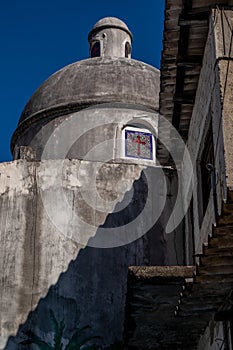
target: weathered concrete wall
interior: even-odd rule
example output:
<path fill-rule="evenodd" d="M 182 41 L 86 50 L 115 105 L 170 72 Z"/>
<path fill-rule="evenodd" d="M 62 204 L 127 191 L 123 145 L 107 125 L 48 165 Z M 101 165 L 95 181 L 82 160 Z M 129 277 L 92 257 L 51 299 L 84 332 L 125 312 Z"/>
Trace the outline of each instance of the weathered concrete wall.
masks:
<path fill-rule="evenodd" d="M 221 19 L 220 15 L 216 23 L 215 36 L 217 65 L 219 70 L 220 82 L 221 95 L 222 111 L 222 132 L 223 136 L 224 148 L 226 178 L 227 186 L 232 188 L 233 184 L 233 131 L 232 133 L 233 125 L 233 112 L 232 114 L 233 106 L 233 83 L 232 79 L 233 75 L 233 53 L 232 38 L 233 14 L 233 10 L 227 10 L 223 9 Z"/>
<path fill-rule="evenodd" d="M 2 347 L 4 340 L 10 335 L 16 333 L 19 325 L 25 321 L 29 312 L 34 309 L 41 297 L 45 296 L 50 285 L 55 283 L 59 275 L 62 271 L 66 270 L 69 262 L 76 257 L 80 247 L 76 242 L 69 240 L 64 236 L 53 226 L 42 207 L 37 185 L 37 172 L 38 164 L 34 163 L 27 163 L 23 161 L 1 164 L 0 172 L 1 176 L 0 188 L 1 242 L 1 298 L 0 302 L 1 318 L 1 331 Z"/>
<path fill-rule="evenodd" d="M 204 142 L 210 125 L 212 125 L 216 176 L 218 211 L 220 214 L 222 205 L 222 200 L 226 200 L 226 188 L 232 186 L 232 157 L 233 153 L 232 140 L 232 79 L 230 79 L 232 72 L 232 68 L 229 55 L 228 57 L 232 32 L 226 29 L 228 21 L 231 21 L 232 11 L 223 11 L 222 16 L 220 10 L 213 10 L 205 51 L 193 113 L 190 126 L 189 138 L 187 143 L 189 151 L 193 161 L 194 169 L 193 213 L 195 248 L 195 253 L 202 253 L 202 244 L 207 241 L 208 236 L 212 231 L 212 226 L 215 220 L 214 216 L 213 195 L 211 192 L 207 209 L 204 217 L 202 220 L 202 213 L 200 167 L 200 162 L 203 150 L 205 146 Z M 225 18 L 223 24 L 221 18 Z M 192 231 L 190 226 L 189 231 Z"/>
<path fill-rule="evenodd" d="M 210 224 L 208 223 L 203 236 L 200 233 L 200 226 L 199 221 L 201 220 L 199 216 L 202 209 L 202 203 L 201 198 L 202 196 L 200 186 L 200 179 L 197 174 L 200 174 L 200 159 L 204 146 L 204 142 L 210 123 L 212 123 L 210 110 L 213 99 L 214 91 L 216 87 L 215 82 L 216 75 L 214 67 L 215 63 L 215 59 L 212 35 L 208 40 L 203 61 L 203 67 L 201 71 L 199 83 L 192 117 L 190 125 L 190 130 L 187 144 L 193 164 L 194 170 L 193 208 L 194 239 L 195 241 L 195 252 L 201 252 L 203 242 L 207 240 L 211 225 L 214 219 L 214 212 L 211 213 Z M 216 117 L 220 119 L 220 114 Z M 209 197 L 212 201 L 212 196 Z M 220 95 L 219 97 L 219 104 L 220 102 Z M 206 215 L 209 211 L 207 209 Z"/>
<path fill-rule="evenodd" d="M 92 333 L 103 337 L 102 342 L 109 344 L 121 339 L 123 331 L 124 308 L 128 265 L 166 265 L 168 261 L 168 251 L 175 249 L 168 241 L 163 231 L 174 200 L 169 193 L 166 206 L 164 202 L 163 180 L 160 176 L 161 169 L 154 167 L 148 168 L 148 173 L 144 165 L 126 164 L 112 164 L 65 159 L 64 163 L 60 160 L 37 162 L 29 162 L 22 160 L 0 164 L 0 218 L 1 222 L 0 237 L 1 243 L 0 266 L 1 282 L 0 315 L 1 348 L 9 350 L 20 348 L 17 344 L 26 329 L 31 329 L 46 340 L 51 336 L 53 330 L 48 310 L 53 310 L 58 321 L 64 319 L 66 326 L 63 340 L 68 340 L 76 327 L 90 325 Z M 96 171 L 96 165 L 99 170 L 96 176 L 96 192 L 91 188 L 93 175 Z M 94 206 L 101 198 L 105 200 L 102 209 Z M 161 219 L 156 222 L 155 214 L 164 211 Z M 119 234 L 111 231 L 115 227 L 120 227 Z M 182 246 L 177 254 L 182 257 Z M 175 181 L 175 177 L 170 177 L 169 182 Z M 62 177 L 59 171 L 62 163 Z M 87 241 L 89 246 L 83 246 Z M 5 348 L 4 343 L 9 340 Z"/>

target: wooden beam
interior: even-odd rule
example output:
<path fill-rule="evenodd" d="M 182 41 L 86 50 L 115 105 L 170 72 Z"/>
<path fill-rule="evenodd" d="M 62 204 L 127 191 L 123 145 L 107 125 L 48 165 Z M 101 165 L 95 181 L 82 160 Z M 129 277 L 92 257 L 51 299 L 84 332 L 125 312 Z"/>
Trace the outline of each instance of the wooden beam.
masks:
<path fill-rule="evenodd" d="M 182 26 L 198 26 L 208 28 L 208 20 L 202 20 L 186 19 L 180 19 L 179 21 L 179 25 Z"/>
<path fill-rule="evenodd" d="M 195 99 L 195 95 L 193 94 L 186 94 L 184 93 L 180 94 L 176 93 L 174 96 L 174 102 L 181 104 L 191 104 L 191 105 L 193 104 Z"/>
<path fill-rule="evenodd" d="M 190 56 L 191 55 L 184 57 L 180 57 L 177 61 L 177 66 L 180 67 L 184 66 L 186 67 L 201 66 L 202 64 L 203 56 L 201 55 L 194 55 Z"/>
<path fill-rule="evenodd" d="M 193 12 L 186 13 L 182 13 L 179 18 L 179 22 L 178 22 L 180 26 L 185 25 L 201 24 L 206 23 L 207 27 L 208 25 L 210 13 L 209 11 L 203 11 L 205 12 L 191 13 Z"/>

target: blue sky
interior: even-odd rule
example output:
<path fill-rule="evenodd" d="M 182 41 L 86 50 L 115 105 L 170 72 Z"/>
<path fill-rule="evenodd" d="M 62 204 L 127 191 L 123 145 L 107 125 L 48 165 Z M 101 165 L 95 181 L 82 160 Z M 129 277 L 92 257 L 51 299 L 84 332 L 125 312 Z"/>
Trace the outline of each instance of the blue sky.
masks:
<path fill-rule="evenodd" d="M 165 0 L 147 0 L 143 2 L 138 0 L 94 0 L 55 0 L 48 0 L 32 1 L 26 0 L 14 1 L 4 1 L 1 6 L 0 20 L 1 42 L 0 68 L 1 80 L 0 88 L 1 104 L 0 154 L 0 162 L 11 160 L 10 145 L 10 139 L 16 127 L 21 113 L 29 98 L 41 83 L 57 70 L 71 63 L 88 57 L 88 45 L 87 36 L 92 27 L 100 18 L 108 16 L 118 17 L 126 22 L 134 37 L 132 51 L 132 58 L 143 61 L 159 68 L 161 56 L 164 7 Z"/>

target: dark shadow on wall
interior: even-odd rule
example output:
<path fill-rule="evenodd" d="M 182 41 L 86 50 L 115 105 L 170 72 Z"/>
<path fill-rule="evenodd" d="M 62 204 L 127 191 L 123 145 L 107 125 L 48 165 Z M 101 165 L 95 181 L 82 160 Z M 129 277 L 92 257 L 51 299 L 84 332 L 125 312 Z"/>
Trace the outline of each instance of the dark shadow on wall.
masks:
<path fill-rule="evenodd" d="M 25 337 L 25 332 L 31 330 L 46 341 L 52 343 L 53 335 L 53 326 L 51 322 L 50 311 L 51 309 L 58 321 L 64 320 L 65 327 L 63 338 L 64 345 L 71 338 L 77 328 L 89 325 L 88 335 L 101 336 L 100 343 L 109 345 L 121 340 L 123 336 L 124 311 L 127 282 L 127 275 L 128 267 L 134 265 L 168 265 L 168 251 L 164 228 L 169 217 L 168 213 L 173 206 L 176 198 L 168 193 L 165 206 L 159 219 L 147 233 L 135 241 L 121 247 L 102 249 L 87 246 L 79 252 L 77 258 L 69 264 L 68 269 L 60 275 L 56 284 L 51 286 L 46 296 L 40 300 L 36 309 L 29 314 L 25 323 L 19 327 L 17 335 L 9 338 L 5 350 L 26 350 L 39 349 L 35 346 L 19 344 Z M 146 177 L 142 171 L 141 178 L 135 181 L 132 188 L 134 194 L 130 203 L 126 208 L 117 213 L 109 214 L 103 227 L 107 228 L 125 225 L 141 213 L 148 198 L 148 185 Z M 176 181 L 175 173 L 172 181 Z M 98 235 L 98 228 L 94 240 Z"/>

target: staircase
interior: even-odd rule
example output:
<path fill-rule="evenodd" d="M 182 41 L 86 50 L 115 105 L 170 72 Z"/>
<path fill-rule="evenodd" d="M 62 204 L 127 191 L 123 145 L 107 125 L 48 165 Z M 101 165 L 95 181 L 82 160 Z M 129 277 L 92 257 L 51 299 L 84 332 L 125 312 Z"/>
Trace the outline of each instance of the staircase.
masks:
<path fill-rule="evenodd" d="M 157 268 L 150 267 L 150 276 L 145 278 L 142 272 L 138 273 L 132 270 L 133 276 L 129 280 L 126 322 L 126 340 L 124 350 L 131 350 L 167 349 L 185 350 L 197 349 L 199 341 L 210 321 L 233 321 L 233 192 L 229 192 L 228 202 L 223 205 L 223 210 L 216 227 L 213 227 L 212 235 L 209 239 L 208 245 L 203 246 L 203 252 L 199 257 L 199 264 L 187 273 L 180 273 L 184 267 L 174 267 L 169 270 L 165 267 Z"/>
<path fill-rule="evenodd" d="M 223 204 L 223 209 L 222 214 L 219 218 L 216 227 L 213 227 L 213 232 L 210 238 L 207 246 L 203 246 L 203 254 L 199 255 L 200 260 L 197 266 L 195 275 L 192 283 L 186 283 L 183 287 L 175 312 L 175 317 L 180 318 L 190 316 L 198 316 L 203 319 L 210 320 L 214 318 L 215 321 L 233 321 L 233 193 L 229 191 L 228 202 Z"/>

